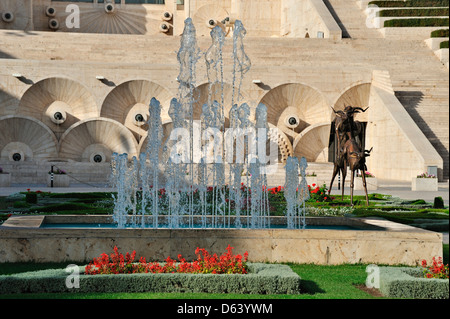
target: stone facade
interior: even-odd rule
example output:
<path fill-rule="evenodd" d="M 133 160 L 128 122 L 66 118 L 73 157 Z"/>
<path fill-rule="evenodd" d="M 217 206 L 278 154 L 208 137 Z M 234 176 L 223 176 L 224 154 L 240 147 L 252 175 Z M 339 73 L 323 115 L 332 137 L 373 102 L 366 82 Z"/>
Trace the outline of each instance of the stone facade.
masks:
<path fill-rule="evenodd" d="M 229 110 L 233 92 L 232 63 L 231 57 L 233 21 L 242 20 L 247 30 L 245 46 L 253 66 L 243 81 L 241 102 L 248 102 L 253 108 L 263 102 L 268 108 L 269 125 L 279 128 L 279 150 L 281 163 L 290 155 L 303 156 L 311 163 L 322 164 L 331 172 L 329 163 L 334 149 L 329 147 L 329 132 L 333 113 L 330 106 L 341 110 L 347 105 L 370 107 L 367 112 L 357 116 L 360 121 L 367 123 L 366 146 L 374 150 L 368 162 L 368 169 L 381 179 L 408 180 L 432 166 L 437 166 L 440 179 L 448 179 L 448 109 L 441 106 L 448 103 L 448 71 L 419 39 L 386 39 L 380 31 L 368 29 L 364 23 L 364 13 L 357 6 L 347 7 L 349 1 L 330 0 L 339 18 L 339 24 L 322 1 L 315 0 L 301 1 L 275 0 L 167 1 L 163 4 L 129 4 L 123 0 L 108 11 L 105 3 L 78 3 L 80 27 L 68 27 L 73 11 L 66 11 L 68 2 L 44 0 L 6 0 L 0 2 L 0 12 L 11 12 L 15 16 L 11 22 L 0 20 L 0 165 L 12 175 L 12 183 L 44 183 L 49 167 L 55 164 L 83 182 L 106 181 L 109 161 L 113 152 L 139 156 L 146 142 L 146 126 L 135 120 L 139 114 L 148 120 L 148 103 L 155 96 L 163 105 L 162 119 L 168 133 L 171 129 L 167 111 L 171 98 L 176 97 L 179 84 L 176 79 L 179 71 L 176 56 L 185 19 L 191 17 L 196 27 L 199 45 L 204 53 L 211 43 L 209 33 L 213 25 L 220 25 L 227 33 L 224 50 L 224 90 L 225 110 Z M 193 114 L 200 114 L 202 101 L 207 99 L 209 85 L 203 60 L 197 65 L 196 93 L 199 99 Z M 413 88 L 423 96 L 421 103 L 427 104 L 416 111 L 410 98 L 397 98 Z M 343 37 L 343 27 L 353 38 Z M 296 118 L 295 125 L 289 124 L 290 118 Z M 52 18 L 58 21 L 57 27 L 51 24 Z M 432 115 L 436 113 L 440 120 L 436 121 Z"/>

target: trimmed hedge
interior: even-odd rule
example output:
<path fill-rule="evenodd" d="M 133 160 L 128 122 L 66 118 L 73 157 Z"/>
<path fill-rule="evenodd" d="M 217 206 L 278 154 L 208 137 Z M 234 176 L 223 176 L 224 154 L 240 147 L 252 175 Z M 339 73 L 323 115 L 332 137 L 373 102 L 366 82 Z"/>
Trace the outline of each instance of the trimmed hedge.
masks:
<path fill-rule="evenodd" d="M 449 5 L 449 0 L 409 0 L 407 1 L 373 1 L 369 2 L 369 5 L 374 4 L 372 5 L 376 5 L 379 7 L 448 7 Z"/>
<path fill-rule="evenodd" d="M 449 46 L 449 41 L 444 41 L 440 43 L 440 49 L 444 49 L 447 48 L 448 50 Z"/>
<path fill-rule="evenodd" d="M 442 16 L 448 16 L 449 14 L 449 8 L 434 8 L 432 9 L 399 9 L 385 10 L 381 10 L 378 14 L 379 17 L 419 17 Z"/>
<path fill-rule="evenodd" d="M 431 38 L 438 37 L 449 37 L 449 29 L 438 29 L 440 30 L 435 30 L 431 32 Z"/>
<path fill-rule="evenodd" d="M 436 279 L 424 278 L 423 275 L 422 268 L 396 267 L 380 267 L 380 290 L 383 295 L 387 297 L 407 298 L 426 299 L 449 299 L 449 279 Z"/>
<path fill-rule="evenodd" d="M 84 267 L 80 267 L 79 288 L 70 289 L 66 287 L 66 278 L 71 274 L 62 269 L 54 269 L 0 276 L 0 294 L 25 293 L 109 292 L 156 292 L 215 293 L 264 294 L 299 294 L 301 278 L 286 265 L 254 263 L 248 263 L 249 273 L 244 275 L 185 274 L 136 274 L 102 275 L 84 275 Z"/>
<path fill-rule="evenodd" d="M 388 20 L 384 22 L 384 27 L 429 27 L 448 26 L 449 24 L 449 18 L 412 18 L 410 19 L 396 19 Z"/>

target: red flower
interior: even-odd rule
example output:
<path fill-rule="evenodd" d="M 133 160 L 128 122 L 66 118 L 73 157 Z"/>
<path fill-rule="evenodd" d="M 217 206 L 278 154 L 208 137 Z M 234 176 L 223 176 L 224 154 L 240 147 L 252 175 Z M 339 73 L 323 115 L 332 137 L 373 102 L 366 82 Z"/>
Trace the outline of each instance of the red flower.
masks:
<path fill-rule="evenodd" d="M 226 252 L 219 257 L 215 254 L 211 255 L 204 249 L 197 248 L 195 252 L 197 259 L 190 263 L 185 260 L 180 253 L 178 256 L 179 264 L 169 257 L 166 258 L 164 266 L 161 266 L 158 262 L 147 263 L 144 257 L 139 258 L 139 263 L 134 263 L 135 251 L 131 254 L 127 253 L 125 257 L 118 251 L 117 247 L 114 247 L 114 253 L 110 255 L 104 253 L 98 258 L 94 258 L 93 261 L 86 266 L 85 271 L 86 275 L 109 274 L 150 272 L 151 273 L 207 273 L 222 274 L 227 273 L 231 274 L 236 273 L 244 274 L 248 272 L 246 263 L 248 259 L 248 253 L 244 253 L 244 261 L 241 255 L 232 255 L 233 246 L 228 245 Z"/>
<path fill-rule="evenodd" d="M 422 264 L 424 276 L 427 278 L 448 279 L 449 277 L 449 269 L 448 264 L 444 266 L 443 262 L 442 257 L 437 258 L 437 260 L 434 256 L 432 259 L 432 265 L 428 266 L 427 262 L 426 260 L 422 260 Z"/>

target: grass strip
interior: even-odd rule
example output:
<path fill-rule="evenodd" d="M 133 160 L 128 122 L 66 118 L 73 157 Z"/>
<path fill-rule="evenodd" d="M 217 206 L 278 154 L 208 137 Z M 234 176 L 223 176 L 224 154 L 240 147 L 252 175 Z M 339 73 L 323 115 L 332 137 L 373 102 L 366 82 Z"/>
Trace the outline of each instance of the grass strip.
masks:
<path fill-rule="evenodd" d="M 449 18 L 412 18 L 410 19 L 396 19 L 388 20 L 384 22 L 384 27 L 438 27 L 443 26 L 441 27 L 448 26 L 449 24 Z"/>

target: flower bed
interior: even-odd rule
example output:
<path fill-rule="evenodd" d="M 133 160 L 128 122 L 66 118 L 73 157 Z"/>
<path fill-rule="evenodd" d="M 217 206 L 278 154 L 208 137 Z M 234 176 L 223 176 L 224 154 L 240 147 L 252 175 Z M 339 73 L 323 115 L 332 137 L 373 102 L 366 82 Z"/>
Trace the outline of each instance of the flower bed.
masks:
<path fill-rule="evenodd" d="M 285 265 L 255 264 L 247 263 L 247 254 L 235 256 L 232 252 L 233 247 L 227 246 L 227 252 L 219 257 L 215 254 L 210 254 L 204 249 L 196 248 L 197 259 L 189 263 L 179 254 L 177 263 L 168 256 L 165 263 L 151 262 L 147 263 L 145 258 L 141 257 L 139 262 L 135 263 L 136 252 L 123 254 L 114 246 L 114 252 L 110 255 L 104 253 L 83 268 L 76 266 L 78 276 L 76 289 L 68 288 L 67 282 L 69 274 L 64 269 L 57 269 L 31 272 L 6 276 L 0 276 L 0 294 L 11 293 L 36 293 L 49 292 L 53 293 L 70 292 L 180 292 L 203 293 L 233 293 L 256 294 L 291 294 L 300 292 L 300 277 Z"/>
<path fill-rule="evenodd" d="M 142 273 L 101 275 L 95 276 L 83 274 L 84 267 L 79 267 L 80 274 L 79 279 L 79 288 L 68 288 L 65 283 L 70 274 L 63 269 L 54 269 L 0 276 L 0 294 L 23 293 L 63 293 L 70 292 L 74 293 L 99 292 L 152 292 L 156 293 L 165 292 L 204 293 L 230 293 L 253 294 L 299 294 L 301 278 L 286 265 L 274 264 L 248 263 L 248 274 L 233 274 L 229 275 L 172 273 Z"/>
<path fill-rule="evenodd" d="M 197 248 L 195 252 L 197 259 L 192 262 L 188 262 L 180 255 L 178 255 L 179 263 L 169 257 L 166 259 L 164 265 L 157 262 L 151 262 L 147 263 L 145 257 L 141 257 L 138 263 L 134 262 L 136 254 L 134 250 L 132 254 L 127 253 L 125 256 L 119 252 L 117 247 L 114 247 L 114 253 L 110 255 L 104 253 L 98 258 L 94 258 L 93 262 L 89 263 L 85 268 L 85 274 L 89 275 L 110 274 L 150 273 L 166 273 L 221 274 L 247 274 L 247 268 L 248 253 L 235 255 L 232 252 L 233 248 L 228 244 L 227 252 L 218 257 L 217 254 L 210 255 L 206 249 Z"/>
<path fill-rule="evenodd" d="M 426 260 L 422 260 L 423 273 L 425 278 L 447 279 L 449 279 L 449 268 L 448 264 L 444 265 L 442 257 L 437 258 L 433 257 L 432 260 L 432 264 L 430 265 L 429 266 Z"/>
<path fill-rule="evenodd" d="M 435 279 L 423 278 L 423 268 L 395 267 L 380 267 L 380 290 L 383 295 L 387 297 L 404 298 L 429 299 L 449 299 L 449 279 Z"/>

